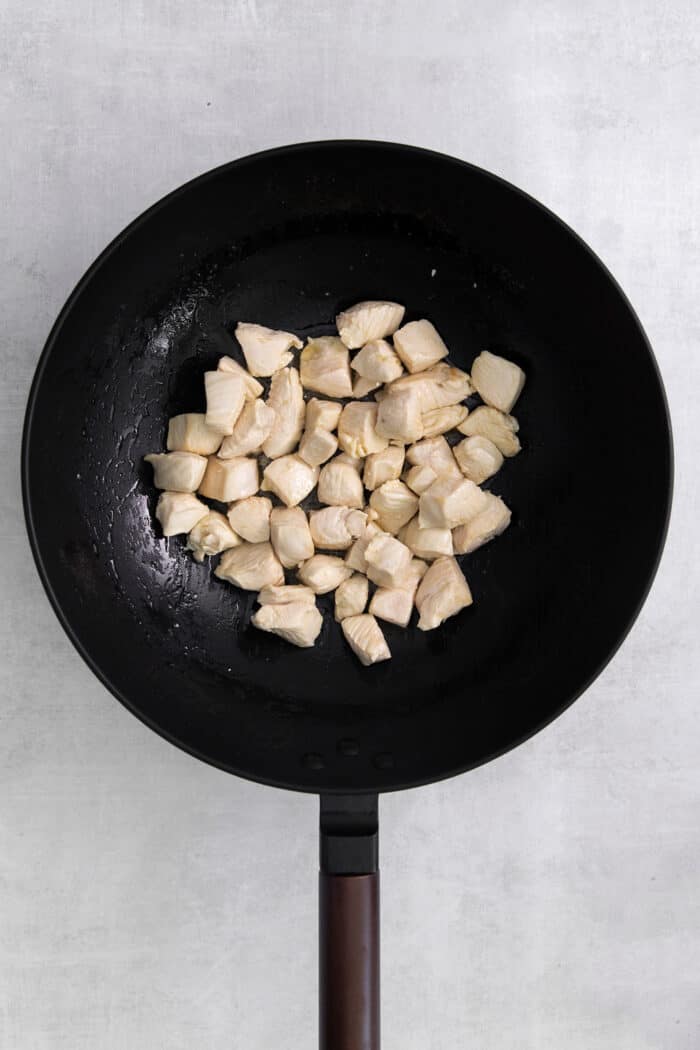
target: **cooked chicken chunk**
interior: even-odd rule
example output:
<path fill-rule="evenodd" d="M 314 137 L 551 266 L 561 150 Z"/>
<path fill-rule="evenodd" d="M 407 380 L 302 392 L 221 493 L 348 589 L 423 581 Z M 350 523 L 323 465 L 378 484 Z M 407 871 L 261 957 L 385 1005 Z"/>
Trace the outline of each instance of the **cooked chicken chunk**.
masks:
<path fill-rule="evenodd" d="M 447 619 L 453 616 L 464 608 L 472 604 L 472 594 L 455 558 L 443 557 L 433 562 L 424 576 L 417 590 L 415 602 L 420 615 L 418 626 L 423 631 L 434 629 Z"/>
<path fill-rule="evenodd" d="M 372 522 L 368 522 L 366 527 L 352 546 L 348 551 L 345 557 L 345 562 L 350 568 L 365 574 L 367 570 L 367 563 L 365 557 L 365 553 L 369 544 L 374 537 L 381 534 L 381 530 Z"/>
<path fill-rule="evenodd" d="M 376 427 L 378 433 L 386 438 L 403 443 L 408 443 L 418 440 L 422 435 L 422 415 L 421 398 L 419 392 L 411 388 L 395 389 L 393 385 L 387 389 L 387 395 L 379 402 Z"/>
<path fill-rule="evenodd" d="M 442 407 L 425 413 L 422 415 L 423 435 L 426 438 L 444 434 L 456 427 L 468 416 L 468 410 L 466 406 L 459 404 Z"/>
<path fill-rule="evenodd" d="M 380 382 L 371 380 L 361 376 L 357 376 L 353 383 L 353 397 L 356 399 L 361 399 L 365 397 L 370 393 L 379 389 L 382 385 Z"/>
<path fill-rule="evenodd" d="M 368 597 L 368 579 L 360 573 L 354 573 L 352 576 L 340 583 L 335 592 L 335 620 L 340 622 L 347 617 L 362 614 L 366 608 Z"/>
<path fill-rule="evenodd" d="M 369 606 L 369 612 L 379 618 L 405 628 L 409 623 L 413 608 L 415 594 L 420 581 L 427 570 L 428 566 L 424 562 L 414 558 L 409 565 L 401 587 L 391 588 L 380 587 L 376 591 Z"/>
<path fill-rule="evenodd" d="M 424 319 L 411 322 L 394 332 L 394 346 L 399 357 L 410 373 L 415 373 L 423 371 L 433 366 L 448 354 L 448 350 L 439 334 L 430 321 Z"/>
<path fill-rule="evenodd" d="M 379 586 L 388 587 L 399 587 L 404 579 L 412 557 L 411 550 L 393 536 L 381 532 L 372 538 L 364 553 L 367 568 L 366 573 L 369 579 Z"/>
<path fill-rule="evenodd" d="M 269 463 L 264 471 L 261 491 L 271 491 L 281 499 L 289 508 L 297 505 L 310 494 L 317 482 L 319 475 L 318 468 L 311 467 L 297 455 L 286 455 Z"/>
<path fill-rule="evenodd" d="M 348 616 L 342 620 L 341 626 L 346 640 L 362 664 L 366 666 L 391 658 L 391 653 L 381 630 L 374 616 L 367 614 Z"/>
<path fill-rule="evenodd" d="M 276 556 L 270 543 L 266 542 L 253 544 L 245 542 L 223 553 L 214 575 L 243 589 L 257 591 L 269 585 L 280 585 L 284 583 L 284 570 Z"/>
<path fill-rule="evenodd" d="M 350 577 L 352 570 L 345 564 L 341 558 L 329 555 L 316 554 L 303 564 L 299 570 L 299 579 L 319 595 L 325 594 L 336 589 L 339 584 Z"/>
<path fill-rule="evenodd" d="M 421 413 L 427 413 L 436 409 L 457 404 L 473 393 L 473 387 L 468 374 L 444 362 L 440 362 L 428 370 L 414 374 L 406 375 L 396 380 L 386 388 L 384 396 L 408 389 L 413 390 L 418 399 Z"/>
<path fill-rule="evenodd" d="M 419 501 L 417 496 L 400 480 L 393 480 L 384 483 L 373 492 L 370 498 L 370 505 L 377 513 L 377 523 L 384 531 L 395 535 L 417 512 Z"/>
<path fill-rule="evenodd" d="M 231 435 L 224 438 L 218 453 L 219 457 L 224 459 L 243 456 L 260 451 L 263 443 L 272 431 L 275 420 L 275 412 L 259 398 L 246 401 Z"/>
<path fill-rule="evenodd" d="M 223 502 L 242 500 L 257 493 L 259 485 L 258 459 L 241 457 L 223 460 L 216 456 L 210 456 L 208 461 L 204 477 L 199 487 L 200 495 Z"/>
<path fill-rule="evenodd" d="M 243 352 L 250 375 L 267 377 L 289 364 L 293 358 L 293 354 L 289 352 L 291 347 L 301 349 L 303 343 L 292 333 L 272 330 L 262 325 L 249 323 L 238 323 L 235 334 Z"/>
<path fill-rule="evenodd" d="M 188 537 L 187 548 L 193 552 L 193 556 L 196 561 L 201 563 L 205 556 L 217 555 L 223 551 L 239 545 L 242 539 L 232 530 L 226 517 L 221 513 L 211 510 L 206 516 L 199 520 L 189 533 Z"/>
<path fill-rule="evenodd" d="M 502 413 L 498 409 L 488 406 L 480 406 L 469 414 L 465 420 L 457 427 L 460 432 L 470 437 L 477 435 L 487 438 L 494 443 L 504 457 L 513 457 L 522 449 L 517 435 L 519 425 L 515 417 Z"/>
<path fill-rule="evenodd" d="M 378 407 L 374 402 L 351 401 L 343 407 L 338 426 L 338 438 L 339 444 L 343 451 L 355 458 L 363 458 L 372 453 L 380 452 L 388 447 L 388 439 L 378 434 L 376 430 Z"/>
<path fill-rule="evenodd" d="M 308 430 L 322 429 L 333 431 L 337 427 L 343 406 L 335 402 L 313 398 L 308 401 L 306 408 L 306 426 Z"/>
<path fill-rule="evenodd" d="M 272 508 L 272 501 L 266 497 L 251 496 L 230 506 L 227 514 L 229 522 L 234 532 L 250 543 L 257 543 L 269 541 L 270 536 L 270 516 Z"/>
<path fill-rule="evenodd" d="M 385 383 L 393 381 L 403 374 L 403 366 L 397 354 L 390 344 L 384 338 L 366 343 L 351 361 L 351 368 L 360 376 L 375 383 Z"/>
<path fill-rule="evenodd" d="M 208 427 L 219 432 L 224 435 L 231 435 L 236 422 L 242 410 L 245 401 L 246 387 L 244 381 L 239 375 L 227 371 L 218 370 L 205 372 L 204 377 L 205 384 L 206 406 L 205 422 Z"/>
<path fill-rule="evenodd" d="M 343 343 L 350 349 L 357 349 L 372 341 L 384 338 L 393 334 L 401 323 L 406 309 L 397 303 L 385 301 L 362 301 L 340 313 L 336 318 L 336 325 Z"/>
<path fill-rule="evenodd" d="M 411 467 L 405 474 L 403 480 L 410 489 L 419 496 L 430 487 L 437 478 L 437 475 L 431 466 L 427 464 L 418 464 Z"/>
<path fill-rule="evenodd" d="M 399 532 L 399 539 L 408 546 L 416 557 L 430 561 L 442 556 L 452 556 L 454 552 L 452 531 L 447 528 L 420 528 L 418 514 Z"/>
<path fill-rule="evenodd" d="M 398 446 L 389 446 L 385 450 L 368 455 L 364 464 L 363 478 L 364 486 L 371 491 L 388 481 L 399 480 L 405 457 L 404 447 Z"/>
<path fill-rule="evenodd" d="M 473 362 L 471 374 L 473 384 L 483 401 L 504 413 L 510 413 L 524 386 L 525 374 L 515 363 L 484 350 Z"/>
<path fill-rule="evenodd" d="M 168 537 L 190 532 L 198 522 L 210 512 L 208 506 L 199 500 L 192 493 L 170 492 L 161 492 L 156 509 L 156 516 L 161 525 L 164 537 Z"/>
<path fill-rule="evenodd" d="M 259 397 L 263 394 L 264 390 L 263 386 L 243 367 L 236 361 L 228 356 L 223 356 L 218 363 L 218 370 L 231 373 L 240 377 L 244 383 L 246 400 L 251 400 Z"/>
<path fill-rule="evenodd" d="M 479 514 L 454 530 L 453 535 L 454 549 L 457 554 L 465 554 L 470 553 L 502 533 L 510 525 L 511 511 L 500 497 L 485 491 L 486 504 Z"/>
<path fill-rule="evenodd" d="M 309 525 L 314 544 L 317 549 L 334 550 L 346 550 L 365 529 L 368 516 L 361 511 L 341 506 L 329 506 L 317 511 L 311 512 L 309 516 Z"/>
<path fill-rule="evenodd" d="M 297 506 L 281 508 L 276 507 L 272 510 L 270 518 L 270 527 L 271 543 L 274 551 L 284 568 L 290 569 L 295 568 L 313 556 L 314 552 L 314 545 L 309 528 L 307 517 L 303 510 Z"/>
<path fill-rule="evenodd" d="M 463 478 L 459 481 L 444 476 L 439 478 L 420 496 L 419 511 L 419 524 L 421 529 L 430 528 L 438 528 L 451 529 L 468 521 L 479 513 L 485 505 L 485 493 L 469 479 Z"/>
<path fill-rule="evenodd" d="M 460 480 L 462 475 L 447 441 L 443 436 L 437 436 L 418 442 L 406 450 L 406 458 L 409 464 L 416 465 L 428 465 L 438 477 L 445 476 L 452 477 L 456 480 Z"/>
<path fill-rule="evenodd" d="M 319 467 L 334 455 L 338 448 L 338 438 L 328 430 L 318 427 L 312 430 L 307 427 L 304 432 L 298 450 L 298 455 L 311 466 Z"/>
<path fill-rule="evenodd" d="M 270 434 L 263 444 L 263 453 L 272 460 L 289 453 L 296 449 L 304 427 L 305 405 L 299 374 L 295 368 L 287 367 L 275 373 L 272 377 L 267 405 L 275 414 L 275 424 Z"/>
<path fill-rule="evenodd" d="M 312 647 L 321 631 L 324 618 L 316 606 L 303 601 L 281 604 L 264 604 L 251 618 L 252 625 L 264 631 L 275 634 L 292 644 L 303 648 Z"/>
<path fill-rule="evenodd" d="M 479 485 L 498 472 L 503 463 L 503 456 L 495 444 L 488 438 L 478 435 L 467 437 L 453 448 L 453 454 L 464 476 Z"/>
<path fill-rule="evenodd" d="M 185 452 L 170 452 L 168 453 L 153 453 L 145 456 L 144 460 L 153 466 L 154 478 L 154 484 L 156 488 L 176 492 L 193 492 L 198 488 L 207 468 L 207 459 L 197 454 Z"/>
<path fill-rule="evenodd" d="M 305 389 L 317 391 L 331 397 L 343 398 L 352 396 L 352 382 L 350 370 L 348 349 L 337 336 L 315 338 L 308 341 L 300 356 L 300 368 L 302 385 Z"/>
<path fill-rule="evenodd" d="M 301 585 L 283 585 L 268 585 L 261 590 L 258 596 L 258 602 L 262 605 L 279 605 L 291 603 L 305 602 L 314 606 L 317 598 L 311 588 Z"/>
<path fill-rule="evenodd" d="M 318 483 L 317 494 L 319 502 L 329 505 L 350 507 L 362 509 L 364 503 L 364 490 L 358 470 L 347 461 L 341 461 L 339 456 L 321 467 L 318 477 Z"/>
<path fill-rule="evenodd" d="M 217 452 L 222 442 L 222 434 L 206 425 L 204 413 L 186 413 L 171 418 L 169 422 L 167 440 L 167 450 L 172 451 L 178 451 L 196 453 L 202 456 L 206 456 Z"/>

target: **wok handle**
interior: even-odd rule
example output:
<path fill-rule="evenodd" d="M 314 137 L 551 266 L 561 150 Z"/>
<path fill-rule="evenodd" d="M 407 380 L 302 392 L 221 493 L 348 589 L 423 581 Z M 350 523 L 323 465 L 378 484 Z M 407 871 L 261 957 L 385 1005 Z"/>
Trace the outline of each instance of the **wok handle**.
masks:
<path fill-rule="evenodd" d="M 321 868 L 319 884 L 319 1050 L 380 1050 L 380 1004 L 378 828 L 377 796 L 321 796 Z"/>

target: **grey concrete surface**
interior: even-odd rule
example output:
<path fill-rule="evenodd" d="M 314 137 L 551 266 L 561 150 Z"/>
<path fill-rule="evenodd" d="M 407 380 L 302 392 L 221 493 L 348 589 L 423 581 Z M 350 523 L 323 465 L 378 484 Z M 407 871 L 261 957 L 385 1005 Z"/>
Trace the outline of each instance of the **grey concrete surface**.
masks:
<path fill-rule="evenodd" d="M 89 674 L 62 633 L 43 595 L 24 539 L 18 475 L 19 430 L 32 371 L 51 322 L 77 279 L 104 244 L 149 203 L 184 180 L 230 158 L 286 141 L 345 136 L 404 140 L 453 153 L 495 171 L 544 201 L 582 234 L 616 274 L 639 312 L 664 372 L 675 428 L 678 485 L 668 547 L 650 598 L 625 647 L 585 697 L 554 725 L 519 750 L 467 777 L 382 800 L 384 1045 L 390 1050 L 662 1050 L 694 1050 L 700 1043 L 700 837 L 698 396 L 700 392 L 700 15 L 694 0 L 487 2 L 388 3 L 384 0 L 194 2 L 63 0 L 42 4 L 2 0 L 0 123 L 1 520 L 3 601 L 0 628 L 0 1046 L 5 1050 L 216 1050 L 257 1047 L 299 1050 L 315 1045 L 316 808 L 312 800 L 238 782 L 177 752 L 131 718 Z"/>

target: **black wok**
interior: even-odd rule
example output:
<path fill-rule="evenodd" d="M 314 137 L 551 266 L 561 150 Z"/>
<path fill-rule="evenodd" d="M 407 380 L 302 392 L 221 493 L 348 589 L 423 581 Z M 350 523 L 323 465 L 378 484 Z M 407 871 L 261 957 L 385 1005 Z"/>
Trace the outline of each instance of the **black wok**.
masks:
<path fill-rule="evenodd" d="M 560 714 L 598 674 L 622 641 L 649 590 L 663 544 L 671 499 L 672 449 L 665 398 L 651 349 L 626 298 L 602 264 L 573 232 L 535 201 L 488 173 L 447 157 L 409 147 L 367 142 L 330 142 L 282 148 L 236 161 L 190 182 L 147 211 L 109 246 L 76 288 L 52 330 L 38 367 L 27 410 L 23 455 L 24 498 L 31 544 L 46 590 L 68 635 L 103 683 L 144 723 L 198 757 L 244 778 L 322 795 L 321 1046 L 354 1049 L 378 1047 L 376 793 L 425 783 L 471 769 L 520 743 Z M 391 298 L 407 304 L 410 317 L 429 316 L 448 343 L 454 363 L 467 369 L 479 349 L 501 351 L 524 367 L 529 381 L 516 409 L 525 448 L 489 484 L 514 510 L 513 525 L 500 539 L 462 560 L 475 605 L 431 633 L 385 629 L 394 659 L 366 670 L 358 664 L 328 614 L 316 649 L 302 651 L 248 626 L 254 596 L 236 591 L 184 554 L 182 538 L 163 540 L 154 521 L 155 491 L 141 457 L 164 446 L 165 421 L 176 412 L 203 410 L 201 374 L 232 349 L 232 329 L 240 318 L 310 334 L 330 332 L 338 309 L 362 298 Z"/>

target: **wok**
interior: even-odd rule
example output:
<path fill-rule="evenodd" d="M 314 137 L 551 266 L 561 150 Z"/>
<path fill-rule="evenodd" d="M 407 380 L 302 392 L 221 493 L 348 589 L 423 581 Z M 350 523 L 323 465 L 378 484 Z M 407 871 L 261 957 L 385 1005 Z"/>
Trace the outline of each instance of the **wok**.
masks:
<path fill-rule="evenodd" d="M 236 775 L 321 796 L 320 1040 L 323 1050 L 377 1050 L 379 1045 L 377 795 L 461 773 L 504 753 L 546 725 L 582 693 L 615 652 L 641 607 L 659 560 L 669 513 L 672 471 L 671 435 L 664 394 L 650 346 L 628 301 L 604 266 L 571 230 L 533 199 L 481 169 L 422 149 L 372 142 L 325 142 L 275 149 L 220 167 L 178 189 L 138 218 L 99 257 L 68 300 L 41 355 L 27 409 L 23 453 L 24 501 L 32 549 L 49 598 L 74 645 L 106 687 L 147 725 L 184 750 Z M 328 614 L 316 648 L 302 651 L 248 626 L 255 595 L 235 591 L 185 554 L 183 537 L 164 541 L 153 518 L 157 493 L 141 457 L 164 446 L 166 420 L 174 413 L 203 410 L 203 373 L 234 346 L 231 332 L 240 318 L 311 335 L 331 332 L 338 310 L 365 297 L 405 302 L 410 318 L 428 316 L 442 333 L 456 365 L 466 368 L 484 347 L 504 354 L 525 368 L 528 383 L 516 408 L 525 450 L 488 483 L 515 510 L 512 526 L 501 538 L 462 560 L 475 605 L 431 632 L 384 628 L 394 659 L 363 669 Z"/>

